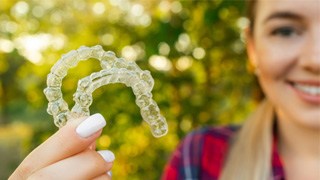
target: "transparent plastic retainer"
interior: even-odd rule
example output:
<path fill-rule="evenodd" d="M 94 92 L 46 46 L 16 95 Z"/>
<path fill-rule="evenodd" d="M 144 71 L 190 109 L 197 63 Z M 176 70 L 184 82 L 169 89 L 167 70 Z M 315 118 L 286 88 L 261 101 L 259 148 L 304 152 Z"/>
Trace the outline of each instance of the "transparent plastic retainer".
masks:
<path fill-rule="evenodd" d="M 154 81 L 149 71 L 145 70 L 141 70 L 135 62 L 129 61 L 122 58 L 117 58 L 112 51 L 105 52 L 100 45 L 97 45 L 92 47 L 81 46 L 78 50 L 73 50 L 62 56 L 52 68 L 47 77 L 47 87 L 43 90 L 49 102 L 47 110 L 48 113 L 53 116 L 55 125 L 59 127 L 63 127 L 70 118 L 77 118 L 90 115 L 89 108 L 93 101 L 92 94 L 96 89 L 102 86 L 114 83 L 122 83 L 129 87 L 131 87 L 136 98 L 136 103 L 140 109 L 142 117 L 147 123 L 150 126 L 153 136 L 158 137 L 164 136 L 168 132 L 168 127 L 165 118 L 160 114 L 160 110 L 156 102 L 152 98 L 151 92 L 154 84 Z M 75 67 L 79 61 L 90 59 L 91 58 L 99 60 L 102 70 L 91 74 L 90 75 L 79 80 L 77 89 L 73 96 L 75 103 L 70 112 L 68 105 L 62 96 L 61 85 L 62 87 L 62 80 L 67 74 L 68 69 Z"/>

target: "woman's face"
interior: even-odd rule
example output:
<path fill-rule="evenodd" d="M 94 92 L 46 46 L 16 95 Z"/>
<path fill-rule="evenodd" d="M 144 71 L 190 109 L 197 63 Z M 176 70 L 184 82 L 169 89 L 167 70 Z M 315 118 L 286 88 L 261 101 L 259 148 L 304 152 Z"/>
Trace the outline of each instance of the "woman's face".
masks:
<path fill-rule="evenodd" d="M 261 85 L 265 93 L 275 106 L 279 120 L 287 120 L 299 123 L 301 125 L 318 129 L 320 128 L 320 0 L 278 0 L 274 1 L 268 0 L 259 0 L 256 8 L 256 18 L 253 33 L 249 38 L 248 43 L 248 50 L 249 56 L 253 64 L 257 69 L 257 74 Z"/>

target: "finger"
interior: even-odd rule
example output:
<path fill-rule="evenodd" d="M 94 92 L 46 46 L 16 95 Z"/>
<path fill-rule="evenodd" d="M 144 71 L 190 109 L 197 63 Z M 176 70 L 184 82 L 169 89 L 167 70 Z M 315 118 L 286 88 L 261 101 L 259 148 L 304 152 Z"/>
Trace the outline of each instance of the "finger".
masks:
<path fill-rule="evenodd" d="M 16 172 L 19 176 L 26 177 L 37 170 L 61 160 L 76 154 L 88 148 L 95 140 L 101 133 L 101 129 L 105 126 L 106 123 L 102 115 L 98 114 L 94 114 L 86 119 L 82 119 L 74 120 L 68 123 L 32 152 L 29 154 L 16 170 L 13 174 L 14 176 Z"/>
<path fill-rule="evenodd" d="M 98 152 L 90 150 L 85 151 L 78 154 L 68 158 L 60 161 L 42 169 L 32 174 L 30 179 L 91 179 L 100 175 L 104 174 L 112 168 L 113 162 L 115 158 L 112 152 L 107 150 L 103 151 L 98 151 Z"/>

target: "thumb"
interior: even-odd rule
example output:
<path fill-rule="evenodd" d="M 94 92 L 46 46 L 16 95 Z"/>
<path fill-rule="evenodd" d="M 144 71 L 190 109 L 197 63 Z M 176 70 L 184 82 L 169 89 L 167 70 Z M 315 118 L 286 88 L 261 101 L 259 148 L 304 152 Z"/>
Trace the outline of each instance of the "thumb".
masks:
<path fill-rule="evenodd" d="M 25 170 L 24 175 L 31 174 L 39 169 L 76 154 L 87 149 L 96 139 L 96 138 L 100 136 L 102 129 L 106 124 L 105 120 L 101 114 L 95 114 L 85 119 L 81 119 L 73 120 L 68 123 L 32 152 L 28 155 L 18 168 L 20 167 Z"/>

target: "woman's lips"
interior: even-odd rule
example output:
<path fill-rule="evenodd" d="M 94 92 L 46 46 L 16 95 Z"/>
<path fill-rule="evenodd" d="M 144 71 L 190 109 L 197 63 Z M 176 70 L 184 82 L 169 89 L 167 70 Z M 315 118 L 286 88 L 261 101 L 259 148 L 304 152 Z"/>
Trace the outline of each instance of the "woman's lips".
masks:
<path fill-rule="evenodd" d="M 309 103 L 316 104 L 320 104 L 320 82 L 290 82 L 291 86 L 293 89 L 301 99 Z"/>

